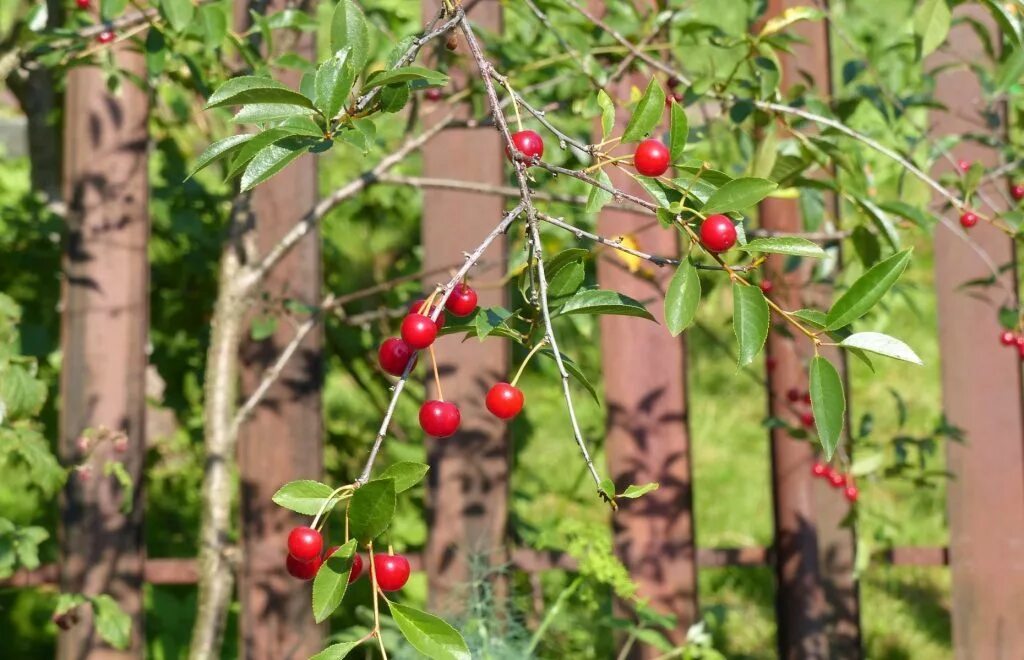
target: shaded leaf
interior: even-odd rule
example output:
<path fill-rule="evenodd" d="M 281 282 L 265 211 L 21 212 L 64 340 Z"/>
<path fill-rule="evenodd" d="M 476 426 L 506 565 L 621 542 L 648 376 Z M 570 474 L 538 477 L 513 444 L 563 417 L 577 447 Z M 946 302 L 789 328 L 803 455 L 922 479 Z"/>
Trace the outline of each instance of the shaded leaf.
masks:
<path fill-rule="evenodd" d="M 840 377 L 834 366 L 825 357 L 817 356 L 811 360 L 809 372 L 809 386 L 812 409 L 818 434 L 826 460 L 831 460 L 840 438 L 844 424 L 845 410 L 845 397 Z"/>
<path fill-rule="evenodd" d="M 471 655 L 464 640 L 457 630 L 441 619 L 417 609 L 389 601 L 388 605 L 394 620 L 405 639 L 418 651 L 425 656 L 434 660 L 471 660 Z"/>
<path fill-rule="evenodd" d="M 677 336 L 693 323 L 701 296 L 701 286 L 697 270 L 688 259 L 683 259 L 670 282 L 666 293 L 664 306 L 666 325 L 672 336 Z"/>
<path fill-rule="evenodd" d="M 726 213 L 745 209 L 758 203 L 777 188 L 777 184 L 766 179 L 751 177 L 745 177 L 732 180 L 724 184 L 709 197 L 702 208 L 704 214 Z"/>
<path fill-rule="evenodd" d="M 602 89 L 597 92 L 597 102 L 601 112 L 602 140 L 607 139 L 614 129 L 615 121 L 615 107 L 613 102 L 609 95 Z"/>
<path fill-rule="evenodd" d="M 394 515 L 396 503 L 396 488 L 394 479 L 377 479 L 368 482 L 355 490 L 349 505 L 349 515 L 350 533 L 362 544 L 368 543 L 385 531 L 389 526 Z"/>
<path fill-rule="evenodd" d="M 574 314 L 601 314 L 633 316 L 655 321 L 654 317 L 647 311 L 643 304 L 623 294 L 614 291 L 594 289 L 580 291 L 567 301 L 557 313 L 561 315 Z"/>
<path fill-rule="evenodd" d="M 348 585 L 350 573 L 356 549 L 356 539 L 353 538 L 339 548 L 329 557 L 324 560 L 314 577 L 312 592 L 312 607 L 316 623 L 320 623 L 330 616 L 342 602 Z"/>
<path fill-rule="evenodd" d="M 613 199 L 613 194 L 607 190 L 597 186 L 590 186 L 590 189 L 585 209 L 585 213 L 598 213 L 609 202 Z M 608 175 L 602 170 L 598 170 L 592 175 L 596 180 L 611 188 L 612 183 Z"/>
<path fill-rule="evenodd" d="M 675 163 L 683 154 L 688 138 L 688 118 L 684 109 L 679 103 L 672 103 L 670 110 L 670 119 L 669 142 L 670 162 Z"/>
<path fill-rule="evenodd" d="M 448 75 L 420 66 L 407 66 L 389 71 L 376 73 L 369 78 L 363 90 L 368 90 L 380 86 L 408 82 L 422 82 L 423 86 L 432 87 L 443 86 L 448 83 Z"/>
<path fill-rule="evenodd" d="M 898 279 L 909 263 L 912 250 L 908 249 L 893 255 L 877 264 L 864 273 L 833 305 L 826 317 L 826 329 L 833 330 L 845 326 L 864 315 L 879 301 Z"/>
<path fill-rule="evenodd" d="M 289 88 L 285 85 L 270 78 L 257 76 L 240 76 L 229 80 L 219 87 L 209 98 L 207 104 L 207 109 L 232 105 L 243 105 L 253 103 L 285 103 L 315 109 L 312 101 L 302 94 Z"/>
<path fill-rule="evenodd" d="M 734 330 L 738 345 L 738 363 L 740 367 L 750 364 L 761 350 L 766 341 L 770 322 L 768 304 L 760 288 L 755 286 L 746 286 L 737 282 L 733 284 L 734 316 L 733 320 Z"/>
<path fill-rule="evenodd" d="M 261 151 L 257 152 L 244 171 L 240 181 L 240 190 L 244 192 L 267 180 L 305 152 L 316 142 L 306 137 L 288 137 L 265 147 Z"/>
<path fill-rule="evenodd" d="M 192 169 L 187 178 L 190 178 L 213 162 L 220 158 L 228 156 L 254 137 L 254 134 L 237 134 L 215 142 L 205 149 L 196 161 Z"/>
<path fill-rule="evenodd" d="M 621 142 L 625 143 L 638 141 L 650 134 L 659 123 L 665 106 L 665 94 L 661 84 L 656 78 L 652 78 L 643 96 L 638 103 L 624 131 Z"/>
<path fill-rule="evenodd" d="M 602 404 L 596 390 L 585 374 L 574 361 L 563 354 L 561 354 L 562 361 L 567 373 L 583 386 L 597 403 Z M 542 349 L 538 354 L 546 357 L 554 361 L 554 353 L 549 349 Z"/>

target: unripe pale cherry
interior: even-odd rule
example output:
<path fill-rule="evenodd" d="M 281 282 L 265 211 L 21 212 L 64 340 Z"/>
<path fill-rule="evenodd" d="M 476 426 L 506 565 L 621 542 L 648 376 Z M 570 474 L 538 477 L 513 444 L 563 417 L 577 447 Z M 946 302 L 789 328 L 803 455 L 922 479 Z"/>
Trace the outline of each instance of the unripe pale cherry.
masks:
<path fill-rule="evenodd" d="M 517 150 L 525 156 L 528 161 L 533 159 L 542 157 L 544 153 L 544 143 L 542 138 L 537 132 L 530 130 L 523 130 L 512 134 L 511 139 Z M 514 159 L 510 149 L 506 146 L 506 154 L 510 161 Z"/>
<path fill-rule="evenodd" d="M 419 414 L 419 422 L 424 432 L 435 438 L 444 438 L 449 437 L 457 431 L 461 421 L 461 414 L 455 403 L 436 400 L 432 400 L 424 403 L 421 407 Z"/>
<path fill-rule="evenodd" d="M 713 252 L 718 253 L 727 251 L 736 243 L 737 237 L 736 229 L 732 221 L 725 215 L 716 214 L 707 217 L 703 222 L 700 229 L 700 238 L 704 247 Z"/>
<path fill-rule="evenodd" d="M 477 293 L 467 284 L 464 282 L 456 285 L 446 302 L 445 308 L 454 315 L 460 317 L 464 317 L 469 315 L 477 308 L 478 297 Z"/>
<path fill-rule="evenodd" d="M 521 390 L 509 383 L 501 382 L 492 386 L 486 396 L 486 408 L 499 419 L 506 420 L 514 418 L 522 410 L 524 403 L 524 396 Z"/>
<path fill-rule="evenodd" d="M 428 317 L 424 315 L 416 313 L 411 313 L 404 318 L 401 327 L 401 335 L 403 340 L 412 348 L 418 350 L 424 349 L 430 346 L 434 341 L 437 335 L 438 329 L 436 324 Z"/>
<path fill-rule="evenodd" d="M 658 177 L 666 172 L 670 163 L 670 156 L 668 148 L 662 143 L 655 139 L 646 139 L 637 146 L 634 155 L 634 166 L 638 173 L 650 177 Z"/>
<path fill-rule="evenodd" d="M 312 528 L 305 526 L 300 526 L 292 529 L 289 534 L 287 543 L 289 555 L 297 560 L 301 562 L 311 562 L 320 558 L 320 554 L 323 547 L 323 541 L 322 537 L 318 531 Z"/>
<path fill-rule="evenodd" d="M 396 591 L 402 588 L 408 580 L 411 570 L 408 560 L 403 555 L 382 555 L 378 554 L 373 557 L 374 576 L 380 589 L 387 592 Z"/>

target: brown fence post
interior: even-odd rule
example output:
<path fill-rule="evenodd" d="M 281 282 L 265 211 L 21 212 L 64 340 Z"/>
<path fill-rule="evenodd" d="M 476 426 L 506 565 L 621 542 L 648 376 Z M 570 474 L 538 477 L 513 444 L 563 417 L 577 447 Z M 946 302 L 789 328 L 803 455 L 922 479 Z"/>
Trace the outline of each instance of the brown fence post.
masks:
<path fill-rule="evenodd" d="M 146 244 L 149 237 L 147 149 L 148 94 L 125 77 L 117 94 L 109 93 L 104 72 L 96 67 L 77 67 L 68 72 L 64 131 L 65 194 L 68 206 L 68 237 L 65 245 L 62 338 L 60 456 L 66 466 L 85 462 L 90 473 L 73 473 L 62 497 L 60 588 L 65 592 L 111 595 L 132 618 L 131 647 L 121 653 L 104 644 L 95 633 L 90 615 L 59 637 L 58 658 L 141 658 L 144 642 L 142 584 L 145 549 L 143 543 L 142 472 L 146 441 L 145 430 L 149 263 Z M 114 476 L 104 476 L 104 466 L 109 460 L 123 463 L 135 486 L 129 513 L 121 512 L 123 492 Z M 146 79 L 143 57 L 126 44 L 115 47 L 117 67 Z M 80 440 L 88 429 L 123 433 L 127 440 L 92 441 L 86 450 Z"/>
<path fill-rule="evenodd" d="M 836 657 L 848 658 L 860 656 L 859 608 L 857 586 L 853 576 L 855 541 L 852 531 L 839 525 L 850 509 L 844 498 L 823 480 L 812 477 L 811 468 L 816 458 L 816 449 L 806 441 L 793 439 L 783 427 L 771 431 L 775 535 L 777 644 L 781 658 Z M 767 346 L 769 401 L 770 414 L 800 426 L 800 412 L 810 408 L 800 401 L 791 402 L 788 395 L 792 389 L 802 394 L 807 388 L 806 363 L 813 353 L 809 342 L 772 331 Z M 826 95 L 831 89 L 829 39 L 826 21 L 800 23 L 789 29 L 806 41 L 793 44 L 794 55 L 779 54 L 783 70 L 783 86 L 802 83 L 806 74 Z M 767 263 L 764 276 L 774 284 L 770 296 L 786 309 L 795 309 L 811 305 L 828 308 L 832 292 L 827 284 L 810 285 L 811 264 L 787 273 L 784 259 L 774 255 Z M 771 230 L 798 232 L 804 228 L 796 200 L 771 198 L 760 205 L 761 226 Z M 804 4 L 793 0 L 769 0 L 766 18 L 778 16 L 788 8 Z M 845 382 L 845 356 L 832 348 L 822 351 L 840 369 Z M 831 195 L 827 205 L 835 219 L 839 208 Z"/>
<path fill-rule="evenodd" d="M 999 345 L 998 307 L 1017 304 L 1017 282 L 1013 241 L 1000 231 L 983 222 L 969 231 L 967 236 L 999 267 L 1010 265 L 998 278 L 998 285 L 983 288 L 962 286 L 970 280 L 992 276 L 991 270 L 959 232 L 938 226 L 935 237 L 935 268 L 943 383 L 943 409 L 950 423 L 964 432 L 964 443 L 949 443 L 948 466 L 954 475 L 947 485 L 953 606 L 953 641 L 956 658 L 1020 658 L 1024 652 L 1024 581 L 1024 461 L 1024 397 L 1020 363 L 1015 350 Z M 1006 122 L 1004 109 L 987 107 L 978 78 L 965 66 L 944 69 L 938 76 L 937 98 L 949 111 L 932 113 L 932 129 L 939 136 L 992 131 L 981 111 L 992 111 Z M 982 60 L 986 57 L 977 35 L 967 23 L 958 23 L 948 38 L 950 56 L 938 52 L 928 63 L 937 67 L 952 60 Z M 967 140 L 954 149 L 957 158 L 978 161 L 990 168 L 999 165 L 997 151 Z M 985 199 L 994 200 L 999 211 L 1006 208 L 1006 181 L 1000 177 L 983 188 Z M 973 18 L 998 33 L 983 6 L 959 6 L 955 16 Z M 960 211 L 943 209 L 946 216 L 955 222 Z M 953 169 L 944 163 L 940 170 Z M 1005 124 L 998 129 L 1005 136 Z"/>
<path fill-rule="evenodd" d="M 270 498 L 288 480 L 321 478 L 323 465 L 322 374 L 322 329 L 316 328 L 307 337 L 239 434 L 238 457 L 241 481 L 241 528 L 244 559 L 239 570 L 241 657 L 253 660 L 302 659 L 320 651 L 323 627 L 316 625 L 310 612 L 310 585 L 296 582 L 285 570 L 286 540 L 291 527 L 310 522 L 275 505 Z M 315 158 L 307 154 L 252 192 L 251 211 L 256 226 L 260 253 L 264 253 L 317 202 L 317 168 Z M 268 275 L 261 290 L 276 309 L 268 313 L 280 313 L 280 301 L 290 298 L 313 307 L 319 305 L 322 279 L 319 233 L 311 232 Z M 273 336 L 263 341 L 246 340 L 241 349 L 241 396 L 245 399 L 258 385 L 264 372 L 295 335 L 290 324 L 281 323 Z M 304 57 L 316 58 L 314 34 L 295 32 L 294 50 Z M 297 88 L 300 75 L 292 70 L 280 72 L 281 82 Z M 290 1 L 274 0 L 267 13 L 291 6 Z M 343 538 L 326 538 L 327 545 L 340 545 Z"/>
<path fill-rule="evenodd" d="M 616 552 L 637 584 L 640 596 L 648 599 L 655 610 L 676 616 L 679 624 L 669 635 L 674 643 L 681 644 L 690 625 L 698 619 L 690 444 L 687 418 L 685 341 L 671 336 L 664 325 L 662 299 L 673 269 L 642 264 L 644 278 L 630 272 L 615 251 L 601 250 L 596 266 L 600 288 L 615 290 L 648 304 L 659 324 L 622 316 L 602 316 L 600 322 L 603 372 L 607 413 L 606 449 L 609 472 L 619 492 L 630 484 L 660 482 L 660 489 L 635 500 L 623 500 L 613 518 Z M 601 213 L 598 225 L 600 234 L 611 237 L 630 235 L 644 251 L 654 254 L 678 254 L 679 247 L 675 232 L 660 227 L 650 216 L 609 208 Z M 628 101 L 631 85 L 645 86 L 647 81 L 638 76 L 627 77 L 607 90 L 621 104 Z M 609 167 L 609 174 L 616 188 L 641 196 L 647 193 L 630 177 Z M 652 658 L 663 652 L 642 644 L 631 657 Z M 620 111 L 615 131 L 622 133 L 628 116 Z"/>
<path fill-rule="evenodd" d="M 458 403 L 463 420 L 458 434 L 443 440 L 425 439 L 431 471 L 428 475 L 428 523 L 430 531 L 424 555 L 431 606 L 452 613 L 462 609 L 457 588 L 471 579 L 469 558 L 486 559 L 491 565 L 503 563 L 507 517 L 508 451 L 506 426 L 484 408 L 485 393 L 493 383 L 507 379 L 508 349 L 502 341 L 462 341 L 458 336 L 442 337 L 435 345 L 445 398 Z M 505 201 L 499 196 L 463 191 L 428 189 L 423 194 L 422 238 L 425 270 L 461 263 L 466 246 L 476 245 L 500 217 Z M 492 184 L 503 184 L 505 173 L 500 137 L 493 129 L 446 129 L 423 149 L 423 175 Z M 501 6 L 497 0 L 483 0 L 471 8 L 473 23 L 491 31 L 501 29 Z M 478 289 L 481 306 L 505 305 L 506 295 L 501 287 Z M 448 111 L 445 102 L 425 101 L 421 109 L 427 124 Z M 506 246 L 503 239 L 496 240 L 482 259 L 488 263 L 503 263 Z M 474 67 L 465 57 L 466 44 L 461 41 L 453 56 L 460 66 Z M 423 15 L 432 18 L 438 10 L 439 0 L 423 0 Z M 453 88 L 465 82 L 464 70 L 452 65 Z M 438 278 L 424 280 L 425 292 L 436 286 Z M 427 396 L 437 396 L 431 379 Z M 423 355 L 420 360 L 428 370 L 429 356 Z M 500 277 L 500 271 L 492 271 L 491 281 Z"/>

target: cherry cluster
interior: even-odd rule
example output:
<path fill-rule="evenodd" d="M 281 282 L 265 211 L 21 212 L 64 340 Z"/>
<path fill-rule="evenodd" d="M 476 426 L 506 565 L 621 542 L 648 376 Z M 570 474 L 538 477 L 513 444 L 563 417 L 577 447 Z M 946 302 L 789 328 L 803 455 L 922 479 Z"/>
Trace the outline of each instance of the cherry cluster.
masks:
<path fill-rule="evenodd" d="M 844 474 L 834 468 L 830 465 L 817 461 L 812 467 L 812 474 L 816 477 L 827 479 L 834 488 L 843 490 L 843 495 L 849 502 L 854 503 L 858 500 L 859 494 L 859 490 L 854 484 L 852 475 L 848 474 Z"/>
<path fill-rule="evenodd" d="M 969 229 L 975 226 L 978 222 L 979 216 L 969 209 L 965 209 L 959 218 L 962 228 Z M 1010 185 L 1010 194 L 1014 201 L 1019 202 L 1024 200 L 1024 184 L 1018 183 Z M 965 175 L 971 168 L 973 163 L 966 160 L 960 160 L 957 164 L 958 169 Z"/>
<path fill-rule="evenodd" d="M 287 539 L 288 555 L 286 562 L 286 567 L 289 574 L 300 580 L 310 580 L 314 578 L 324 561 L 338 550 L 338 546 L 330 547 L 322 556 L 323 540 L 321 533 L 311 527 L 301 526 L 292 529 Z M 390 553 L 386 555 L 378 554 L 373 556 L 373 570 L 376 581 L 381 590 L 388 592 L 400 590 L 406 583 L 411 571 L 408 559 L 400 554 Z M 354 554 L 350 574 L 348 579 L 349 585 L 357 580 L 363 572 L 364 562 L 360 554 Z"/>
<path fill-rule="evenodd" d="M 1021 360 L 1024 360 L 1024 332 L 1018 333 L 1008 330 L 1006 330 L 1000 334 L 1000 341 L 1002 345 L 1010 347 L 1015 347 Z"/>

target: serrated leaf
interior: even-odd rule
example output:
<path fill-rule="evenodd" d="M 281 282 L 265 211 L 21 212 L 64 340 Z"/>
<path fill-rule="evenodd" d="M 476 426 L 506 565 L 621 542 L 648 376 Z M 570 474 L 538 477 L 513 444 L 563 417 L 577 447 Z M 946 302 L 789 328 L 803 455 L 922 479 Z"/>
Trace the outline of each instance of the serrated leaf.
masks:
<path fill-rule="evenodd" d="M 101 594 L 90 599 L 94 613 L 94 625 L 97 633 L 107 643 L 117 649 L 122 650 L 126 649 L 130 643 L 131 633 L 131 617 L 121 609 L 117 602 L 110 596 L 106 594 Z"/>
<path fill-rule="evenodd" d="M 389 601 L 388 605 L 392 616 L 404 638 L 420 653 L 433 660 L 471 660 L 471 655 L 465 641 L 456 629 L 439 618 L 414 608 Z"/>
<path fill-rule="evenodd" d="M 285 103 L 315 109 L 314 105 L 311 99 L 279 82 L 267 77 L 253 76 L 240 76 L 229 80 L 219 87 L 209 98 L 207 104 L 207 109 L 232 105 L 243 105 L 253 103 Z"/>
<path fill-rule="evenodd" d="M 315 105 L 326 118 L 335 118 L 344 107 L 355 77 L 355 72 L 349 60 L 350 49 L 346 47 L 338 51 L 318 67 L 314 80 L 315 98 Z"/>
<path fill-rule="evenodd" d="M 420 83 L 420 86 L 431 87 L 440 87 L 448 84 L 448 76 L 440 72 L 419 66 L 407 66 L 384 72 L 378 72 L 371 76 L 364 87 L 364 91 L 380 86 L 411 82 Z"/>
<path fill-rule="evenodd" d="M 312 606 L 315 622 L 320 623 L 327 619 L 337 608 L 341 604 L 348 586 L 349 577 L 356 549 L 356 539 L 353 538 L 339 548 L 322 563 L 314 578 L 312 592 Z"/>
<path fill-rule="evenodd" d="M 328 485 L 312 480 L 297 480 L 288 483 L 281 487 L 272 497 L 272 501 L 279 506 L 304 515 L 316 516 L 322 510 L 326 511 L 328 503 L 334 490 Z"/>
<path fill-rule="evenodd" d="M 259 104 L 249 104 L 242 107 L 232 118 L 232 122 L 238 124 L 265 124 L 293 117 L 307 117 L 314 112 L 310 109 L 295 105 L 272 103 L 261 103 Z M 321 130 L 317 135 L 323 135 Z"/>
<path fill-rule="evenodd" d="M 915 35 L 919 38 L 921 47 L 921 55 L 926 56 L 938 48 L 946 39 L 950 30 L 952 15 L 946 0 L 923 0 L 914 12 L 913 25 Z"/>
<path fill-rule="evenodd" d="M 601 112 L 602 140 L 606 140 L 614 129 L 615 121 L 615 106 L 610 96 L 602 89 L 597 92 L 597 102 Z"/>
<path fill-rule="evenodd" d="M 746 252 L 781 254 L 812 258 L 823 258 L 827 255 L 819 245 L 807 239 L 796 237 L 767 237 L 755 239 L 744 245 L 737 246 L 738 250 Z"/>
<path fill-rule="evenodd" d="M 231 161 L 227 172 L 226 179 L 231 179 L 243 172 L 245 168 L 257 153 L 267 146 L 292 135 L 290 129 L 274 127 L 257 134 L 243 144 Z"/>
<path fill-rule="evenodd" d="M 912 250 L 908 249 L 893 255 L 878 263 L 863 274 L 833 305 L 826 316 L 826 329 L 833 330 L 848 325 L 868 312 L 888 291 L 903 273 L 909 263 Z"/>
<path fill-rule="evenodd" d="M 395 481 L 391 479 L 377 479 L 368 482 L 354 491 L 349 506 L 349 521 L 351 534 L 362 544 L 368 543 L 385 531 L 389 526 L 394 515 L 396 503 L 396 494 Z"/>
<path fill-rule="evenodd" d="M 379 479 L 393 479 L 396 493 L 401 493 L 411 488 L 421 481 L 429 470 L 429 466 L 422 463 L 406 461 L 401 461 L 393 464 L 386 469 L 379 475 Z"/>
<path fill-rule="evenodd" d="M 243 172 L 240 182 L 240 190 L 244 192 L 267 180 L 280 171 L 291 162 L 306 152 L 311 145 L 316 142 L 306 137 L 288 137 L 265 147 L 256 153 Z"/>
<path fill-rule="evenodd" d="M 551 275 L 547 288 L 549 301 L 554 303 L 575 294 L 583 284 L 585 279 L 585 267 L 582 259 L 576 261 L 568 262 Z"/>
<path fill-rule="evenodd" d="M 643 304 L 623 294 L 614 291 L 595 289 L 588 289 L 577 293 L 565 303 L 557 313 L 561 315 L 576 314 L 595 314 L 622 315 L 643 318 L 656 322 L 654 318 L 646 309 Z"/>
<path fill-rule="evenodd" d="M 676 163 L 682 156 L 687 143 L 689 127 L 687 114 L 680 104 L 672 103 L 670 110 L 670 120 L 669 141 L 670 163 Z"/>
<path fill-rule="evenodd" d="M 359 641 L 345 642 L 331 645 L 310 658 L 309 660 L 342 660 L 347 657 L 349 653 L 360 645 Z"/>
<path fill-rule="evenodd" d="M 350 58 L 354 69 L 357 73 L 361 71 L 367 61 L 369 49 L 369 33 L 367 24 L 363 13 L 352 0 L 341 0 L 336 7 L 331 21 L 330 38 L 332 52 L 336 52 L 346 47 L 350 48 Z"/>
<path fill-rule="evenodd" d="M 254 134 L 237 134 L 213 143 L 199 156 L 187 178 L 190 178 L 203 169 L 218 159 L 229 155 L 239 149 L 247 142 L 254 138 Z"/>
<path fill-rule="evenodd" d="M 184 32 L 191 24 L 195 11 L 195 7 L 192 0 L 160 0 L 159 6 L 160 12 L 168 22 L 175 32 Z"/>
<path fill-rule="evenodd" d="M 591 186 L 585 208 L 585 212 L 591 214 L 600 212 L 606 204 L 610 202 L 613 198 L 613 194 L 606 189 L 596 186 Z M 593 175 L 594 178 L 606 186 L 611 187 L 612 183 L 609 177 L 604 171 L 599 169 Z"/>
<path fill-rule="evenodd" d="M 777 188 L 777 184 L 770 180 L 754 177 L 745 177 L 729 181 L 716 190 L 707 200 L 701 210 L 705 215 L 725 213 L 743 210 L 758 203 Z"/>
<path fill-rule="evenodd" d="M 738 345 L 738 363 L 741 368 L 751 363 L 763 347 L 767 338 L 770 320 L 768 304 L 760 288 L 755 286 L 748 286 L 738 283 L 733 283 L 734 316 L 733 321 L 734 331 Z"/>
<path fill-rule="evenodd" d="M 861 332 L 850 335 L 840 342 L 840 346 L 859 349 L 900 360 L 916 364 L 923 365 L 922 361 L 910 347 L 900 340 L 883 333 L 875 332 Z"/>
<path fill-rule="evenodd" d="M 625 143 L 639 141 L 651 133 L 660 122 L 665 105 L 665 94 L 661 84 L 656 78 L 652 78 L 643 96 L 638 103 L 624 131 L 621 142 Z"/>
<path fill-rule="evenodd" d="M 473 322 L 477 332 L 477 336 L 481 341 L 485 339 L 493 333 L 507 321 L 512 315 L 511 311 L 499 306 L 486 308 L 482 307 L 478 309 Z"/>
<path fill-rule="evenodd" d="M 626 488 L 625 491 L 618 496 L 633 499 L 635 499 L 640 497 L 659 488 L 660 484 L 656 482 L 652 482 L 641 485 L 631 485 Z"/>
<path fill-rule="evenodd" d="M 845 397 L 840 377 L 834 366 L 825 357 L 817 356 L 811 360 L 809 372 L 809 386 L 812 409 L 818 434 L 826 460 L 831 460 L 840 438 L 844 424 L 845 412 Z"/>
<path fill-rule="evenodd" d="M 665 297 L 664 306 L 666 325 L 672 336 L 677 336 L 689 327 L 694 321 L 701 295 L 701 286 L 697 270 L 689 260 L 683 259 L 670 282 Z"/>

